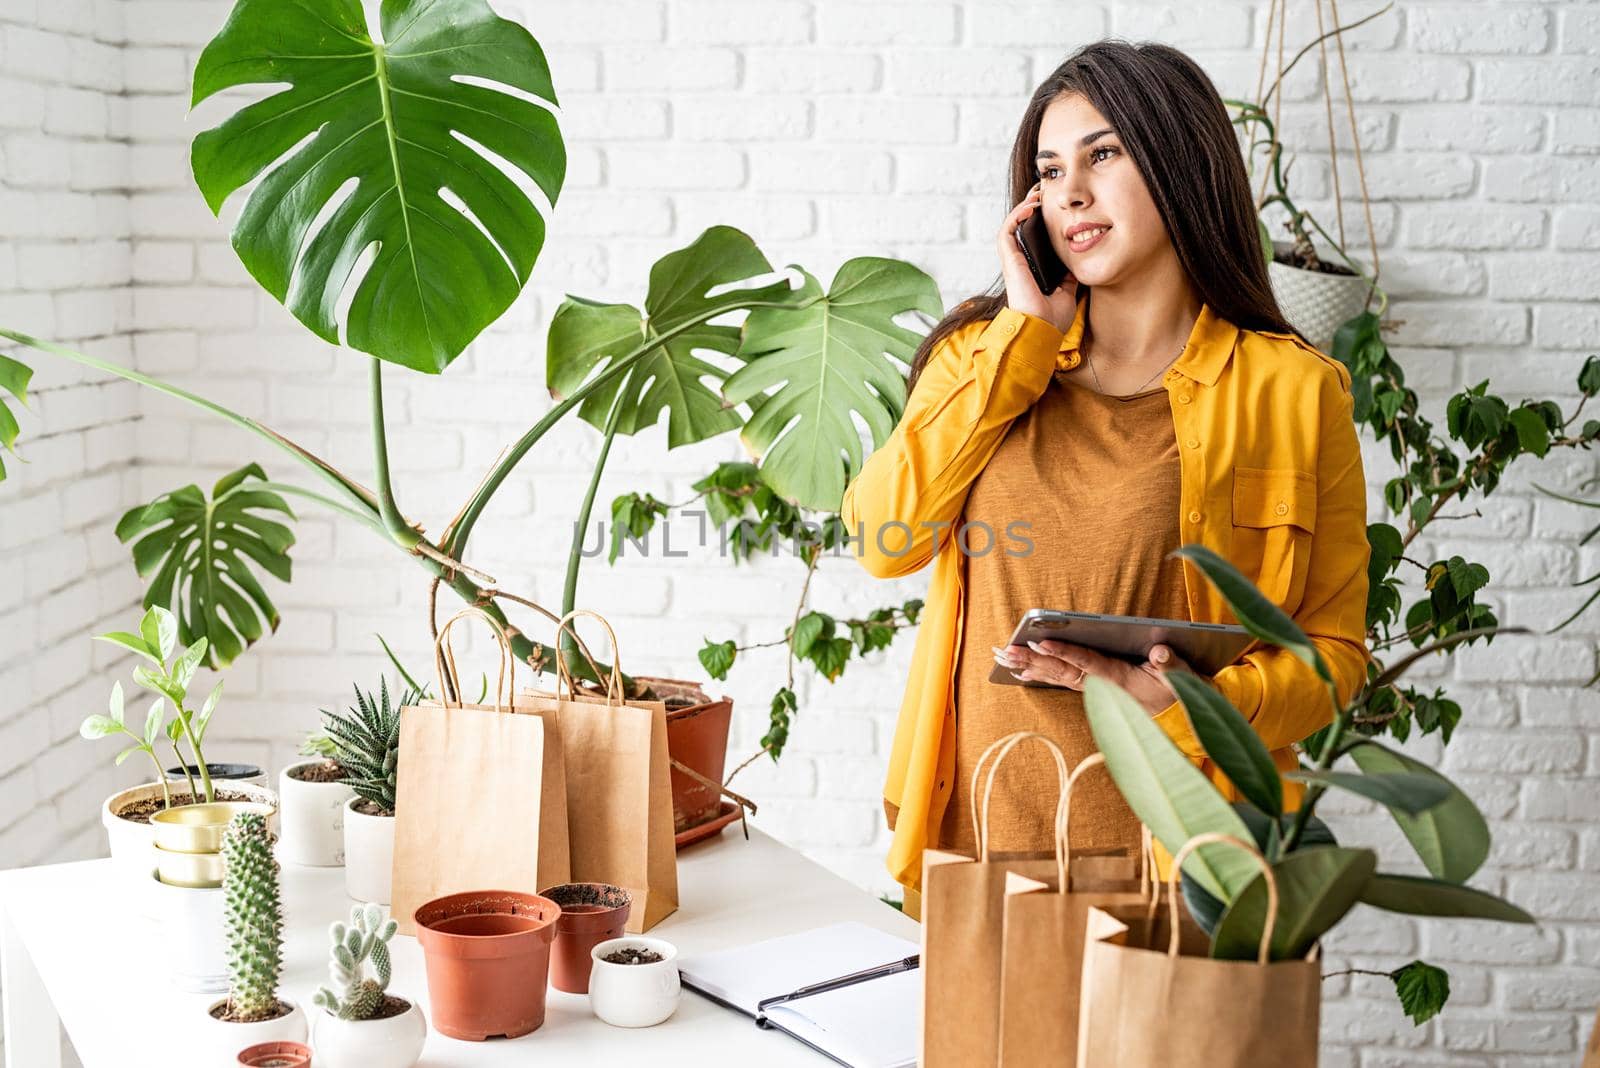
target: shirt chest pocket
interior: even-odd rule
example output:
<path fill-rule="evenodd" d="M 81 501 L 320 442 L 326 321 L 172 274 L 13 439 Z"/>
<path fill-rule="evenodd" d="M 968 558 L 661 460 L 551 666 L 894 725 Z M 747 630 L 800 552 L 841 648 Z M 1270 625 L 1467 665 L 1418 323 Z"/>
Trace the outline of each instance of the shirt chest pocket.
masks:
<path fill-rule="evenodd" d="M 1314 474 L 1291 468 L 1255 468 L 1236 466 L 1233 471 L 1232 502 L 1232 549 L 1228 559 L 1272 601 L 1291 615 L 1301 602 L 1309 569 L 1317 506 L 1317 488 Z"/>

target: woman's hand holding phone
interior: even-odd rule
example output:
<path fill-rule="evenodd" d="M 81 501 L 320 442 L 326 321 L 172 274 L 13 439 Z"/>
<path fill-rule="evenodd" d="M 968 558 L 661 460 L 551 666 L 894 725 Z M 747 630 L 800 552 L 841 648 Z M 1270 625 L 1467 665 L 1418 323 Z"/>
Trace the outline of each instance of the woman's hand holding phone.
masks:
<path fill-rule="evenodd" d="M 998 249 L 1008 306 L 1051 323 L 1064 333 L 1070 326 L 1076 313 L 1077 282 L 1070 272 L 1053 293 L 1046 295 L 1041 292 L 1018 242 L 1017 228 L 1037 211 L 1042 211 L 1040 186 L 1036 184 L 1004 220 L 997 238 Z"/>

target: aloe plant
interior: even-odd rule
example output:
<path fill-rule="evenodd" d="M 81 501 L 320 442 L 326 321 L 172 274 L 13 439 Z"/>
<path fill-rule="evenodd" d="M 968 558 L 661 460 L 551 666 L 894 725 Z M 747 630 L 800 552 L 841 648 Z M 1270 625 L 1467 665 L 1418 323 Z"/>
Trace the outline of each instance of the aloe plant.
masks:
<path fill-rule="evenodd" d="M 346 770 L 346 782 L 357 795 L 381 809 L 383 815 L 392 816 L 395 812 L 401 708 L 416 703 L 417 691 L 406 688 L 392 704 L 385 680 L 380 680 L 380 694 L 376 697 L 355 687 L 356 705 L 343 715 L 322 709 L 323 735 L 327 740 L 332 759 Z"/>
<path fill-rule="evenodd" d="M 1488 855 L 1489 831 L 1482 815 L 1464 793 L 1436 770 L 1354 731 L 1356 720 L 1368 701 L 1421 659 L 1482 634 L 1466 630 L 1419 650 L 1381 672 L 1372 666 L 1364 686 L 1344 703 L 1316 646 L 1293 620 L 1226 561 L 1202 545 L 1187 545 L 1176 551 L 1204 573 L 1248 633 L 1303 660 L 1324 684 L 1330 703 L 1330 726 L 1305 744 L 1316 766 L 1287 774 L 1309 785 L 1297 810 L 1284 811 L 1281 778 L 1268 750 L 1240 711 L 1198 676 L 1177 672 L 1167 674 L 1204 752 L 1244 798 L 1232 806 L 1128 692 L 1104 679 L 1090 678 L 1085 688 L 1088 721 L 1111 775 L 1131 808 L 1173 855 L 1194 835 L 1215 831 L 1258 843 L 1276 879 L 1281 902 L 1269 949 L 1272 960 L 1302 957 L 1359 902 L 1403 913 L 1533 923 L 1529 913 L 1491 894 L 1464 885 Z M 1213 957 L 1254 960 L 1266 916 L 1266 885 L 1255 866 L 1237 850 L 1211 845 L 1193 851 L 1182 870 L 1185 896 L 1196 920 L 1211 936 Z M 1432 877 L 1379 873 L 1374 850 L 1338 845 L 1314 814 L 1327 789 L 1341 789 L 1385 805 Z M 1417 962 L 1391 974 L 1407 1010 L 1419 1022 L 1438 1010 L 1449 982 L 1437 968 Z M 1355 772 L 1334 767 L 1349 756 Z M 1501 627 L 1499 633 L 1526 633 L 1523 628 Z"/>

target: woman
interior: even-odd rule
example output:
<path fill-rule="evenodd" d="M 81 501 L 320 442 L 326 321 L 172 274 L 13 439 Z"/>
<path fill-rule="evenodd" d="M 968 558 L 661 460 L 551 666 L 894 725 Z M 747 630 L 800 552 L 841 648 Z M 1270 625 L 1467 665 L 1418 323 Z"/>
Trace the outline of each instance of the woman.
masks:
<path fill-rule="evenodd" d="M 1327 661 L 1343 701 L 1365 679 L 1366 491 L 1346 368 L 1297 337 L 1280 313 L 1268 283 L 1247 176 L 1226 109 L 1204 71 L 1175 48 L 1104 41 L 1081 48 L 1045 80 L 1029 101 L 1010 157 L 1011 210 L 997 236 L 1002 289 L 960 303 L 923 341 L 912 365 L 908 405 L 896 429 L 846 490 L 841 512 L 865 568 L 882 578 L 934 567 L 889 764 L 884 803 L 894 837 L 887 863 L 916 914 L 924 848 L 972 851 L 967 802 L 972 764 L 993 739 L 1022 727 L 1041 731 L 1061 744 L 1071 764 L 1096 750 L 1082 707 L 1085 680 L 1096 675 L 1124 687 L 1231 799 L 1239 795 L 1205 760 L 1164 673 L 1187 668 L 1163 645 L 1137 665 L 1064 643 L 1003 647 L 1023 611 L 1036 607 L 1223 622 L 1236 620 L 1200 572 L 1171 553 L 1182 544 L 1202 543 L 1224 556 L 1297 620 Z M 1332 719 L 1326 687 L 1293 654 L 1257 645 L 1208 680 L 1248 717 L 1282 771 L 1298 766 L 1292 745 Z M 995 849 L 1048 850 L 1056 796 L 1054 762 L 1024 746 L 1009 758 L 996 787 L 990 824 Z M 1073 847 L 1138 848 L 1139 824 L 1107 776 L 1096 772 L 1078 784 L 1073 806 Z M 1037 210 L 1071 276 L 1055 293 L 1041 293 L 1016 245 L 1014 229 Z M 999 686 L 987 680 L 997 662 L 1021 679 L 1049 682 L 1049 687 Z M 1286 804 L 1296 806 L 1303 788 L 1286 781 Z"/>

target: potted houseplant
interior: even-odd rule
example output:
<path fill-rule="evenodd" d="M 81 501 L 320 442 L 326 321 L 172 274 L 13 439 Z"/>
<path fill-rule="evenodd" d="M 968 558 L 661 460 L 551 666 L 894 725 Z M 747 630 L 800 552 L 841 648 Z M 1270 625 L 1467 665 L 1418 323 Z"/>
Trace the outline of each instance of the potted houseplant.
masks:
<path fill-rule="evenodd" d="M 331 867 L 344 865 L 344 815 L 348 802 L 355 796 L 347 769 L 336 759 L 337 747 L 326 732 L 315 732 L 307 736 L 300 753 L 313 759 L 292 764 L 282 770 L 279 777 L 283 859 L 291 863 L 310 866 Z"/>
<path fill-rule="evenodd" d="M 426 902 L 415 911 L 417 938 L 423 950 L 434 1028 L 452 1038 L 480 1041 L 497 1036 L 514 1038 L 536 1030 L 544 1023 L 551 947 L 562 907 L 534 894 L 485 889 L 448 895 Z"/>
<path fill-rule="evenodd" d="M 415 703 L 417 694 L 409 688 L 392 704 L 385 680 L 381 680 L 378 698 L 355 687 L 357 702 L 345 715 L 323 710 L 323 728 L 335 761 L 346 770 L 346 783 L 353 794 L 344 804 L 343 819 L 344 855 L 347 894 L 356 900 L 389 903 L 394 845 L 394 818 L 400 730 L 400 708 Z"/>
<path fill-rule="evenodd" d="M 95 638 L 131 651 L 147 662 L 134 668 L 134 681 L 156 695 L 141 725 L 133 727 L 126 722 L 125 701 L 120 682 L 114 683 L 106 714 L 91 714 L 80 724 L 80 735 L 88 740 L 121 735 L 130 742 L 116 757 L 117 765 L 142 752 L 158 773 L 155 781 L 119 791 L 102 802 L 101 815 L 114 861 L 133 885 L 142 886 L 148 879 L 153 860 L 150 818 L 156 812 L 178 805 L 224 801 L 262 803 L 277 811 L 277 794 L 259 785 L 232 782 L 220 788 L 213 783 L 202 747 L 207 728 L 220 702 L 223 684 L 218 682 L 197 711 L 189 706 L 188 690 L 194 674 L 204 658 L 209 643 L 203 636 L 178 652 L 176 619 L 165 609 L 155 605 L 143 614 L 137 633 L 120 631 L 99 635 Z M 156 750 L 165 744 L 177 758 L 182 782 L 170 779 Z M 165 718 L 168 701 L 176 711 L 170 722 Z M 179 744 L 188 745 L 190 757 L 185 759 Z"/>
<path fill-rule="evenodd" d="M 589 985 L 591 1008 L 598 1019 L 617 1027 L 647 1027 L 663 1022 L 675 1012 L 680 999 L 681 985 L 675 945 L 658 938 L 628 936 L 602 942 L 590 949 L 593 967 Z"/>
<path fill-rule="evenodd" d="M 270 1041 L 305 1042 L 307 1035 L 307 1020 L 298 1005 L 279 997 L 278 987 L 282 966 L 283 922 L 278 865 L 272 854 L 273 837 L 262 815 L 243 811 L 231 819 L 223 843 L 225 870 L 222 892 L 225 905 L 224 935 L 227 955 L 228 996 L 209 1005 L 201 1022 L 201 1045 L 210 1055 L 210 1063 L 227 1063 L 249 1046 Z"/>
<path fill-rule="evenodd" d="M 1203 571 L 1243 626 L 1257 639 L 1291 652 L 1318 673 L 1332 700 L 1332 723 L 1302 744 L 1316 765 L 1288 775 L 1309 785 L 1297 811 L 1284 812 L 1281 779 L 1269 752 L 1243 715 L 1220 692 L 1187 671 L 1167 674 L 1205 753 L 1237 788 L 1244 801 L 1231 806 L 1130 694 L 1104 679 L 1091 678 L 1085 690 L 1089 724 L 1115 783 L 1132 809 L 1171 854 L 1202 833 L 1257 843 L 1276 879 L 1278 906 L 1268 946 L 1271 960 L 1304 959 L 1320 939 L 1358 902 L 1399 913 L 1533 923 L 1533 917 L 1510 902 L 1464 884 L 1489 854 L 1490 834 L 1481 812 L 1459 788 L 1426 764 L 1364 736 L 1358 729 L 1372 698 L 1419 660 L 1482 633 L 1466 630 L 1414 652 L 1370 679 L 1341 706 L 1331 673 L 1313 643 L 1292 619 L 1222 558 L 1203 546 L 1189 545 L 1177 551 Z M 1253 960 L 1267 922 L 1268 887 L 1249 858 L 1222 845 L 1206 845 L 1192 853 L 1183 869 L 1184 895 L 1194 918 L 1210 937 L 1212 957 Z M 1328 788 L 1343 790 L 1385 804 L 1431 874 L 1427 877 L 1381 873 L 1374 850 L 1340 845 L 1314 812 Z M 1405 1009 L 1418 1024 L 1437 1013 L 1449 991 L 1443 971 L 1416 960 L 1390 974 Z M 1337 770 L 1333 765 L 1348 757 L 1357 771 Z"/>
<path fill-rule="evenodd" d="M 413 1068 L 421 1054 L 427 1031 L 426 1020 L 416 1002 L 387 993 L 392 971 L 388 944 L 398 929 L 395 920 L 387 919 L 377 903 L 353 906 L 348 924 L 338 922 L 330 926 L 329 976 L 332 986 L 318 988 L 312 1002 L 325 1011 L 315 1014 L 312 1030 L 320 1068 Z"/>

